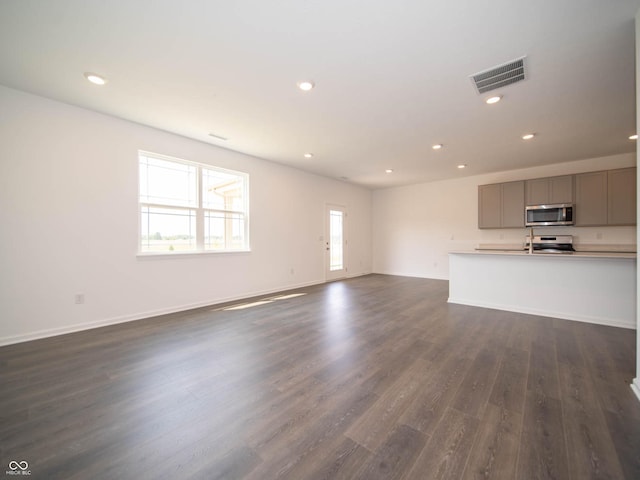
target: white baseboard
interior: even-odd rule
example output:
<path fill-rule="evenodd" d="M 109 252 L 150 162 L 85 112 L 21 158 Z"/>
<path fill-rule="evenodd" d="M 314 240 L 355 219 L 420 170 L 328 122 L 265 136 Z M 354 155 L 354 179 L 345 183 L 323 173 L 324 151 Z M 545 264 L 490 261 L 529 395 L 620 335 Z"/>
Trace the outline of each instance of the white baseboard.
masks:
<path fill-rule="evenodd" d="M 635 377 L 637 378 L 634 378 L 631 384 L 631 389 L 635 394 L 639 401 L 640 399 L 640 377 Z"/>
<path fill-rule="evenodd" d="M 403 272 L 387 271 L 375 271 L 371 273 L 377 274 L 395 276 L 400 276 L 404 277 L 417 278 L 437 280 L 443 280 L 448 281 L 449 279 L 448 277 L 435 275 L 415 274 Z"/>
<path fill-rule="evenodd" d="M 161 309 L 141 312 L 89 322 L 42 330 L 17 335 L 0 337 L 0 346 L 8 345 L 61 335 L 113 325 L 152 317 L 180 312 L 203 307 L 212 307 L 216 305 L 242 300 L 249 298 L 272 294 L 295 289 L 303 288 L 324 283 L 324 281 L 315 281 L 304 283 L 284 286 L 280 288 L 272 289 L 256 292 L 249 292 L 243 295 L 217 299 L 189 304 L 185 304 Z"/>
<path fill-rule="evenodd" d="M 367 271 L 367 272 L 353 274 L 349 273 L 346 278 L 355 278 L 368 275 L 371 275 L 372 273 Z"/>
<path fill-rule="evenodd" d="M 486 303 L 466 300 L 449 296 L 448 303 L 452 303 L 465 305 L 513 312 L 569 320 L 628 329 L 636 329 L 636 323 L 617 319 L 596 317 L 580 316 L 571 315 L 564 312 L 547 311 L 520 307 L 511 305 Z"/>

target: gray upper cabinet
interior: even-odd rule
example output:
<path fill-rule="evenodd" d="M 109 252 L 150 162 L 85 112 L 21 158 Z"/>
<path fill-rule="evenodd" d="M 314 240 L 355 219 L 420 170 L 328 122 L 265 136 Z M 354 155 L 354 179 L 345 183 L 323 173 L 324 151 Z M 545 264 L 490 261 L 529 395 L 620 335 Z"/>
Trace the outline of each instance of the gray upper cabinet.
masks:
<path fill-rule="evenodd" d="M 577 174 L 575 177 L 576 193 L 576 211 L 575 226 L 594 226 L 607 225 L 607 200 L 608 184 L 606 171 Z"/>
<path fill-rule="evenodd" d="M 489 185 L 480 185 L 478 188 L 478 228 L 501 228 L 501 204 L 502 200 L 501 189 L 501 184 L 493 184 Z"/>
<path fill-rule="evenodd" d="M 574 175 L 563 176 L 535 179 L 526 181 L 526 205 L 562 204 L 560 203 L 573 203 L 574 199 L 573 194 Z"/>
<path fill-rule="evenodd" d="M 517 181 L 499 184 L 481 185 L 478 188 L 478 228 L 524 228 L 524 181 Z"/>
<path fill-rule="evenodd" d="M 550 203 L 549 200 L 549 179 L 545 178 L 540 179 L 526 180 L 526 205 L 538 205 Z"/>
<path fill-rule="evenodd" d="M 585 173 L 576 175 L 576 226 L 597 226 L 608 225 L 612 226 L 636 225 L 636 167 L 627 168 L 605 171 Z"/>
<path fill-rule="evenodd" d="M 574 175 L 567 175 L 565 176 L 552 177 L 549 179 L 550 183 L 550 204 L 574 203 Z"/>
<path fill-rule="evenodd" d="M 502 212 L 501 219 L 503 228 L 521 228 L 525 226 L 524 211 L 525 210 L 524 199 L 525 181 L 517 181 L 502 184 Z"/>
<path fill-rule="evenodd" d="M 607 188 L 608 192 L 607 199 L 607 221 L 608 225 L 636 225 L 636 167 L 608 171 L 608 181 Z"/>
<path fill-rule="evenodd" d="M 525 226 L 524 212 L 525 205 L 537 205 L 571 203 L 575 205 L 575 226 L 615 226 L 636 225 L 636 167 L 612 170 L 582 173 L 578 174 L 486 185 L 479 185 L 478 190 L 478 228 L 520 228 Z"/>

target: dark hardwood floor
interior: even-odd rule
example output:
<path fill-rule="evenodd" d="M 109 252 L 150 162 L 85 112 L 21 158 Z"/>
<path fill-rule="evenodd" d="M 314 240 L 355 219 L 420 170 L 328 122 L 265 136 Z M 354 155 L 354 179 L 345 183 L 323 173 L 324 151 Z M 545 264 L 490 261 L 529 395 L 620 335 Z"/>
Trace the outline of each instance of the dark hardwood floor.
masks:
<path fill-rule="evenodd" d="M 305 294 L 243 309 L 207 308 L 0 348 L 0 457 L 6 471 L 10 462 L 28 462 L 31 478 L 54 479 L 328 479 L 559 479 L 640 479 L 640 403 L 628 386 L 635 375 L 635 331 L 449 304 L 447 281 L 371 275 L 288 292 Z"/>

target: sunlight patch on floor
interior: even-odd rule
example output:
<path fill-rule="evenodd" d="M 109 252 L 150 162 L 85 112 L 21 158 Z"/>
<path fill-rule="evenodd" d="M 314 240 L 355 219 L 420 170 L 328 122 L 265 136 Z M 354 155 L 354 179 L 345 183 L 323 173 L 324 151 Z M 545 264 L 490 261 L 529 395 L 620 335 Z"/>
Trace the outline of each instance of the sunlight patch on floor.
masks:
<path fill-rule="evenodd" d="M 251 302 L 238 304 L 216 309 L 215 310 L 229 311 L 240 310 L 260 306 L 266 304 L 272 303 L 275 301 L 288 299 L 306 295 L 306 293 L 295 293 L 293 294 L 289 294 L 272 297 L 262 300 Z"/>

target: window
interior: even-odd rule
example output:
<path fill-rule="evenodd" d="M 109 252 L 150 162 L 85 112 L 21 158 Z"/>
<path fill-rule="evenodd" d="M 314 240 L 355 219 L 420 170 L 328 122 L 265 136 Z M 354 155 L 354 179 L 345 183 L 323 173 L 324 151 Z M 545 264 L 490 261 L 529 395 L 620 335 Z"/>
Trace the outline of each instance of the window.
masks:
<path fill-rule="evenodd" d="M 221 251 L 245 251 L 249 249 L 248 220 L 248 174 L 139 151 L 139 185 L 140 231 L 139 252 L 144 253 L 167 253 Z"/>

